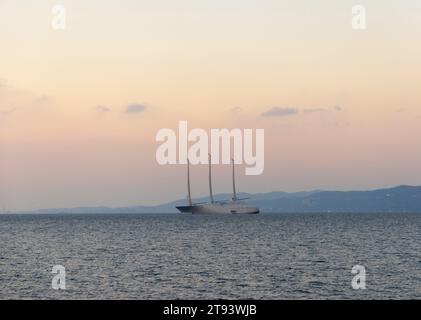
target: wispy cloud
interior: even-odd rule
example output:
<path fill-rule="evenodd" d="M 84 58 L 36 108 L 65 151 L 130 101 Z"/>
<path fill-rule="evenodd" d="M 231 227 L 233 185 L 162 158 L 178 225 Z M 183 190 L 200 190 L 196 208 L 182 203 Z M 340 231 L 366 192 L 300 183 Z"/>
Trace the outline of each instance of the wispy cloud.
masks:
<path fill-rule="evenodd" d="M 39 106 L 44 105 L 51 103 L 52 99 L 50 96 L 44 94 L 39 96 L 38 96 L 34 98 L 33 103 L 33 105 Z"/>
<path fill-rule="evenodd" d="M 18 109 L 16 108 L 9 108 L 11 109 L 0 110 L 0 115 L 5 116 L 7 116 L 13 113 Z"/>
<path fill-rule="evenodd" d="M 296 107 L 273 107 L 265 112 L 261 113 L 261 116 L 268 117 L 284 117 L 296 115 L 300 113 L 301 112 L 305 114 L 328 113 L 334 111 L 338 112 L 343 110 L 343 108 L 338 105 L 336 105 L 332 107 L 323 107 L 305 108 L 301 109 Z"/>
<path fill-rule="evenodd" d="M 95 107 L 95 110 L 101 113 L 104 113 L 111 112 L 111 108 L 110 108 L 106 106 L 99 105 Z"/>
<path fill-rule="evenodd" d="M 25 89 L 19 88 L 9 84 L 3 80 L 0 80 L 0 115 L 5 116 L 11 115 L 17 111 L 20 113 L 29 113 L 33 114 L 45 112 L 52 106 L 52 98 L 45 94 L 37 94 L 32 91 Z"/>
<path fill-rule="evenodd" d="M 303 109 L 304 113 L 317 113 L 324 112 L 328 111 L 324 108 L 308 108 L 310 109 L 304 109 L 304 111 Z"/>
<path fill-rule="evenodd" d="M 274 107 L 270 109 L 269 110 L 262 113 L 261 116 L 268 117 L 283 117 L 295 115 L 299 113 L 299 109 L 298 108 L 288 107 Z"/>
<path fill-rule="evenodd" d="M 125 113 L 130 114 L 134 114 L 143 112 L 146 108 L 147 107 L 141 104 L 133 103 L 126 106 Z"/>

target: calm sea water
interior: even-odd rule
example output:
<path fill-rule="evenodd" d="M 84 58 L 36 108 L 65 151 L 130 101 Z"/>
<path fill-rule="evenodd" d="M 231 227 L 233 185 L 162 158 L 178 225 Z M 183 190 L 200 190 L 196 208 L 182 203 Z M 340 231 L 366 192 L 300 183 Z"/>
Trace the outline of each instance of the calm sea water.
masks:
<path fill-rule="evenodd" d="M 238 216 L 144 215 L 0 215 L 0 299 L 252 299 L 388 299 L 421 298 L 421 215 L 399 214 L 306 214 Z M 351 284 L 353 266 L 358 264 L 366 267 L 367 290 L 353 290 Z M 66 269 L 66 290 L 57 291 L 51 288 L 53 265 L 63 265 Z"/>

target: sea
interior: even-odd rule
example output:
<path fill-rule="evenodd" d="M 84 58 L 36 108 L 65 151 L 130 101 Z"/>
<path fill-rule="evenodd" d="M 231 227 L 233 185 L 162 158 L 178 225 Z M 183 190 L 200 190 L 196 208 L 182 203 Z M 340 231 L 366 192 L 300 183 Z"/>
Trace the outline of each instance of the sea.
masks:
<path fill-rule="evenodd" d="M 318 214 L 204 215 L 158 214 L 0 214 L 0 299 L 302 299 L 421 299 L 421 214 L 356 214 L 324 213 Z"/>

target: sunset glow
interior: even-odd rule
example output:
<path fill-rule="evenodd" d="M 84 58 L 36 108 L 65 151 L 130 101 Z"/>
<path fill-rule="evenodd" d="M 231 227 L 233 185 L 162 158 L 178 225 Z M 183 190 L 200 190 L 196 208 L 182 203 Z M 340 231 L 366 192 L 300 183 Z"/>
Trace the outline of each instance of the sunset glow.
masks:
<path fill-rule="evenodd" d="M 66 30 L 54 30 L 51 26 L 53 1 L 20 1 L 2 0 L 0 6 L 0 210 L 25 210 L 54 207 L 151 205 L 185 197 L 185 167 L 181 165 L 160 166 L 156 160 L 156 134 L 162 127 L 177 130 L 179 121 L 186 120 L 191 128 L 265 129 L 265 168 L 262 175 L 246 176 L 243 168 L 238 171 L 238 188 L 245 192 L 292 191 L 322 189 L 353 190 L 406 184 L 421 185 L 421 2 L 416 0 L 392 1 L 358 1 L 367 5 L 367 30 L 355 31 L 351 26 L 353 1 L 333 1 L 215 0 L 149 1 L 60 1 L 66 7 Z M 192 181 L 195 197 L 206 195 L 205 165 L 192 166 Z M 214 185 L 218 192 L 230 191 L 224 177 L 231 172 L 228 165 L 217 165 L 214 170 Z"/>

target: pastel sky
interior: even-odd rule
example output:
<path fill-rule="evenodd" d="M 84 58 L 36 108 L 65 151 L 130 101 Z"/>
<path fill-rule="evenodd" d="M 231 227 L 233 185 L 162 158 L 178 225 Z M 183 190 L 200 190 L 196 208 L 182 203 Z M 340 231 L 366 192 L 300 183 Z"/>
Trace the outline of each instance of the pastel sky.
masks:
<path fill-rule="evenodd" d="M 179 120 L 187 120 L 191 128 L 265 128 L 265 172 L 259 176 L 244 176 L 244 169 L 238 170 L 238 188 L 245 192 L 290 191 L 321 189 L 366 189 L 403 184 L 421 185 L 421 2 L 417 0 L 341 0 L 290 0 L 118 0 L 66 0 L 58 1 L 0 0 L 0 210 L 23 210 L 53 207 L 150 205 L 185 197 L 185 166 L 159 166 L 155 159 L 155 132 L 164 127 L 176 129 Z M 192 170 L 193 197 L 207 195 L 206 166 L 194 166 Z M 357 3 L 367 7 L 367 30 L 357 31 L 351 28 L 351 7 Z M 63 4 L 67 11 L 66 30 L 53 30 L 51 7 L 58 3 Z M 226 179 L 229 167 L 221 165 L 214 168 L 214 191 L 230 192 L 230 185 Z"/>

